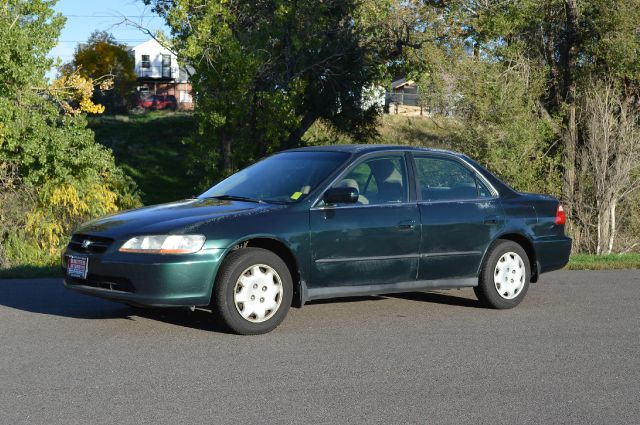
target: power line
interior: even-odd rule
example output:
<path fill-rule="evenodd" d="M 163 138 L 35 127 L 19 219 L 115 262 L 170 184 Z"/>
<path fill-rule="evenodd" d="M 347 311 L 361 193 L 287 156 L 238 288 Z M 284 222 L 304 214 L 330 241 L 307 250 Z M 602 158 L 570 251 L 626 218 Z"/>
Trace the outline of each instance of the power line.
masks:
<path fill-rule="evenodd" d="M 68 15 L 63 15 L 64 17 L 73 18 L 119 18 L 117 19 L 124 18 L 162 18 L 161 16 L 155 15 L 84 15 L 70 14 Z"/>
<path fill-rule="evenodd" d="M 150 40 L 148 38 L 146 39 L 118 39 L 115 41 L 120 42 L 142 42 Z M 87 40 L 59 40 L 58 43 L 87 43 Z"/>

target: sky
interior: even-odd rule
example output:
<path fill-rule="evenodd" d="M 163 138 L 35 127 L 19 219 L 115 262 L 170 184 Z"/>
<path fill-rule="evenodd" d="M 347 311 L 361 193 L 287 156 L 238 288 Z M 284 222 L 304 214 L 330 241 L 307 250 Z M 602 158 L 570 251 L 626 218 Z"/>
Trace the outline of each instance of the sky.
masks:
<path fill-rule="evenodd" d="M 71 60 L 75 49 L 78 43 L 85 42 L 94 30 L 103 30 L 112 33 L 119 42 L 129 45 L 136 45 L 146 41 L 149 37 L 138 29 L 121 23 L 124 16 L 153 31 L 160 30 L 168 31 L 164 23 L 163 19 L 153 14 L 149 7 L 144 5 L 142 0 L 59 0 L 54 9 L 65 16 L 67 20 L 56 47 L 50 52 L 49 57 L 60 58 L 64 63 Z M 55 69 L 49 73 L 49 77 L 55 76 Z"/>

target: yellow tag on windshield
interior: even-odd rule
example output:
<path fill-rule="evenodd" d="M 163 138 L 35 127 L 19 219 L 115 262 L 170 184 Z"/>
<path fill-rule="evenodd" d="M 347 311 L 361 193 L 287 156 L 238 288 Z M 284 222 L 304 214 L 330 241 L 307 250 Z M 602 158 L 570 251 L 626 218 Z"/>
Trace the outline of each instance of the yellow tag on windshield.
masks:
<path fill-rule="evenodd" d="M 302 193 L 300 192 L 296 192 L 292 194 L 290 198 L 294 200 L 296 200 L 302 196 Z"/>

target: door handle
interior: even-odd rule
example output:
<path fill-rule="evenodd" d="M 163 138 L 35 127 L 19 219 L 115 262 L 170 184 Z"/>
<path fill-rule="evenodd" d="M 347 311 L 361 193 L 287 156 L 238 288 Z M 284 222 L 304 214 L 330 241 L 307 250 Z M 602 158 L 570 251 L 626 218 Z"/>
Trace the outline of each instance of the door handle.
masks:
<path fill-rule="evenodd" d="M 398 225 L 399 228 L 403 230 L 407 230 L 414 229 L 416 225 L 416 220 L 403 220 L 405 221 L 401 221 Z"/>
<path fill-rule="evenodd" d="M 484 224 L 496 224 L 499 222 L 500 218 L 499 216 L 487 216 L 485 217 L 484 218 Z"/>

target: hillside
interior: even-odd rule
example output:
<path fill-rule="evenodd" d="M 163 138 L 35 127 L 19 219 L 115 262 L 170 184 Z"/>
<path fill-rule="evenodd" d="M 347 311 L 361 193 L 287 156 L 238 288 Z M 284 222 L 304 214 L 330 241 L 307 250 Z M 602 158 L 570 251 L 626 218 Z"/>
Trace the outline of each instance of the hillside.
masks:
<path fill-rule="evenodd" d="M 194 123 L 193 115 L 185 113 L 174 113 L 154 112 L 149 114 L 121 116 L 107 116 L 90 119 L 90 126 L 95 132 L 96 141 L 112 149 L 117 163 L 135 180 L 141 192 L 143 202 L 147 205 L 183 199 L 199 192 L 197 171 L 190 169 L 189 147 L 182 142 L 192 131 Z"/>

